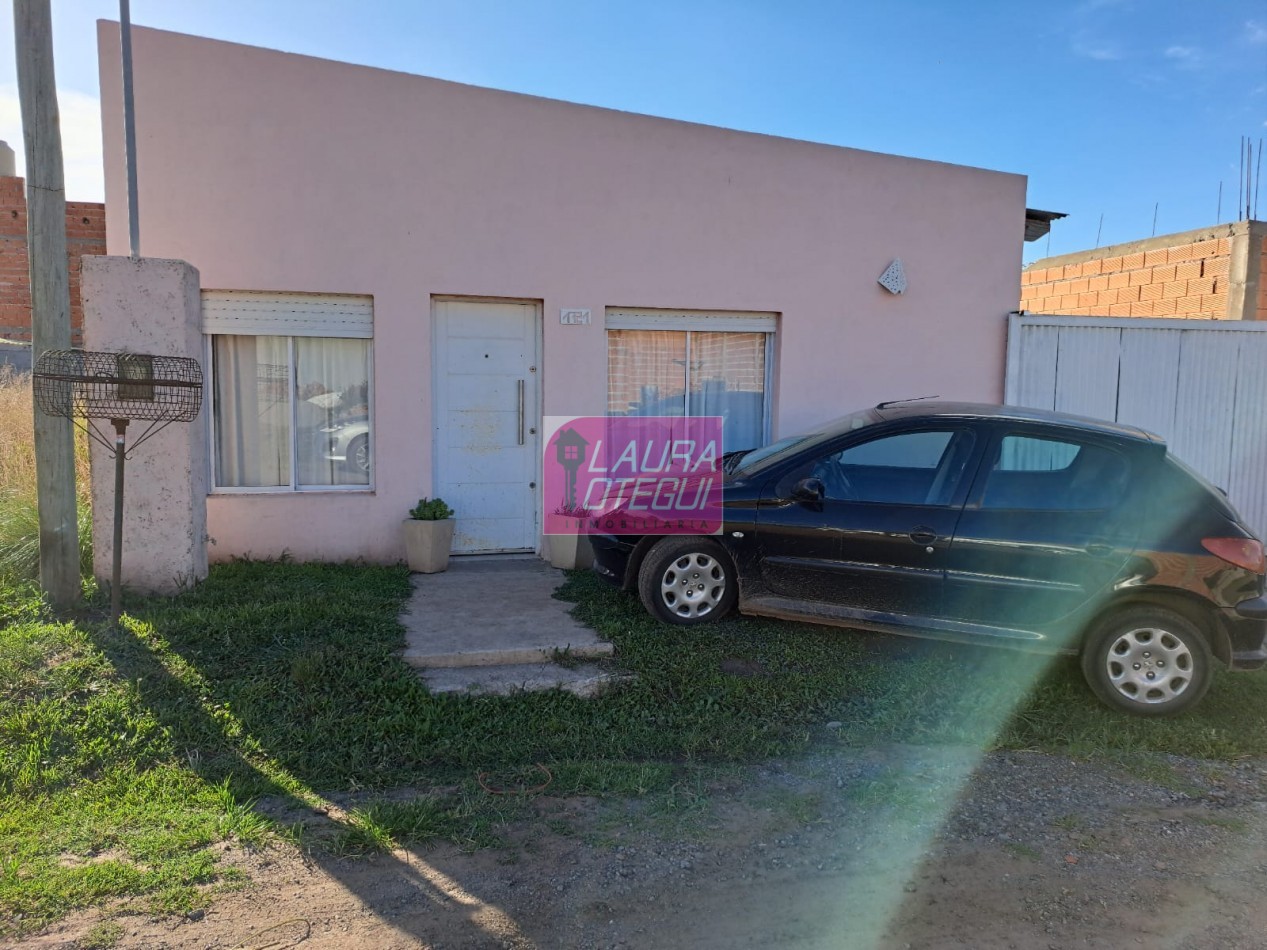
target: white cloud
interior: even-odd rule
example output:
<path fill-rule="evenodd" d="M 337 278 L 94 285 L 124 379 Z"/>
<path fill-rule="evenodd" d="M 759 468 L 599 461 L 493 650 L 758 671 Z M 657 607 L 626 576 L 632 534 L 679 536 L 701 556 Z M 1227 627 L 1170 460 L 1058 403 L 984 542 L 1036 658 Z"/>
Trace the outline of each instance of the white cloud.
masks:
<path fill-rule="evenodd" d="M 1078 56 L 1098 61 L 1116 61 L 1124 58 L 1119 48 L 1112 44 L 1107 43 L 1090 41 L 1078 38 L 1072 42 L 1072 52 Z"/>
<path fill-rule="evenodd" d="M 1245 23 L 1245 39 L 1249 44 L 1258 45 L 1267 43 L 1267 24 L 1251 20 Z"/>
<path fill-rule="evenodd" d="M 59 90 L 58 95 L 66 200 L 100 202 L 104 200 L 104 188 L 99 99 L 95 97 L 72 90 Z M 18 90 L 16 84 L 0 84 L 0 135 L 15 152 L 18 176 L 25 176 L 25 150 L 22 131 Z"/>
<path fill-rule="evenodd" d="M 1175 63 L 1179 68 L 1194 69 L 1201 67 L 1204 56 L 1199 48 L 1173 45 L 1164 50 L 1164 56 Z"/>

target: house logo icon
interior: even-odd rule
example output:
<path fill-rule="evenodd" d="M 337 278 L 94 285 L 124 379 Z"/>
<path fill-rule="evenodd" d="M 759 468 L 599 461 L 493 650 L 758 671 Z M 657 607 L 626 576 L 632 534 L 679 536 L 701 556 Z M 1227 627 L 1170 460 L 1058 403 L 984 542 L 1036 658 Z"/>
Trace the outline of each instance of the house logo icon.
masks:
<path fill-rule="evenodd" d="M 576 495 L 577 472 L 585 460 L 586 449 L 589 442 L 572 427 L 561 430 L 555 441 L 556 460 L 563 468 L 565 472 L 564 498 L 561 506 L 566 510 L 575 510 L 578 506 Z"/>

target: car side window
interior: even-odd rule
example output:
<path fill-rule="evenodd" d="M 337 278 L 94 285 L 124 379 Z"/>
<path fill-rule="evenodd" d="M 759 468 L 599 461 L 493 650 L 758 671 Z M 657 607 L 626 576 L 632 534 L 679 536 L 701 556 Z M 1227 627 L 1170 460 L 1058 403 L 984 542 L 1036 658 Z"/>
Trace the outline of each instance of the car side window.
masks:
<path fill-rule="evenodd" d="M 973 441 L 971 432 L 955 430 L 922 430 L 886 436 L 855 445 L 821 459 L 811 473 L 823 483 L 825 498 L 833 500 L 910 505 L 946 505 L 971 454 Z"/>
<path fill-rule="evenodd" d="M 1117 504 L 1123 496 L 1129 479 L 1129 462 L 1122 454 L 1097 444 L 1008 434 L 1001 441 L 986 479 L 980 506 L 985 509 L 1064 510 L 1069 511 L 1107 509 Z"/>

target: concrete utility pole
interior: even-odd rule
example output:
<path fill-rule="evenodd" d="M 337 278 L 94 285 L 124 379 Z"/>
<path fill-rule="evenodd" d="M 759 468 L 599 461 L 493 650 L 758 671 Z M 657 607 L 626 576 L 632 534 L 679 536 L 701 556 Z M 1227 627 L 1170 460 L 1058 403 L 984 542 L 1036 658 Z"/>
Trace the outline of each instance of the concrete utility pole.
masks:
<path fill-rule="evenodd" d="M 15 0 L 14 11 L 16 56 L 27 169 L 28 246 L 32 308 L 32 366 L 47 349 L 70 349 L 71 332 L 62 151 L 54 72 L 50 0 Z M 75 603 L 80 595 L 80 583 L 74 461 L 74 425 L 71 419 L 48 416 L 37 407 L 33 410 L 40 540 L 40 584 L 52 604 L 61 608 Z"/>

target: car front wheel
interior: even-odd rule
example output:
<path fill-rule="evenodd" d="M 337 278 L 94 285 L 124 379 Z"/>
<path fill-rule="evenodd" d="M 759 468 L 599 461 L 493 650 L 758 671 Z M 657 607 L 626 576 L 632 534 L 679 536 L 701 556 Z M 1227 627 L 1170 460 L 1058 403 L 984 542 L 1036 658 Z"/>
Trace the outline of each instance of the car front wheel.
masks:
<path fill-rule="evenodd" d="M 642 602 L 651 613 L 660 620 L 677 625 L 690 625 L 722 619 L 734 606 L 737 599 L 737 583 L 731 561 L 721 546 L 708 539 L 692 537 L 669 537 L 657 543 L 647 554 L 639 571 L 639 591 Z"/>
<path fill-rule="evenodd" d="M 1083 646 L 1082 663 L 1084 675 L 1096 695 L 1107 705 L 1139 715 L 1159 716 L 1176 714 L 1196 704 L 1209 688 L 1212 671 L 1211 652 L 1204 636 L 1189 620 L 1172 611 L 1158 607 L 1134 607 L 1109 615 L 1092 630 Z"/>

